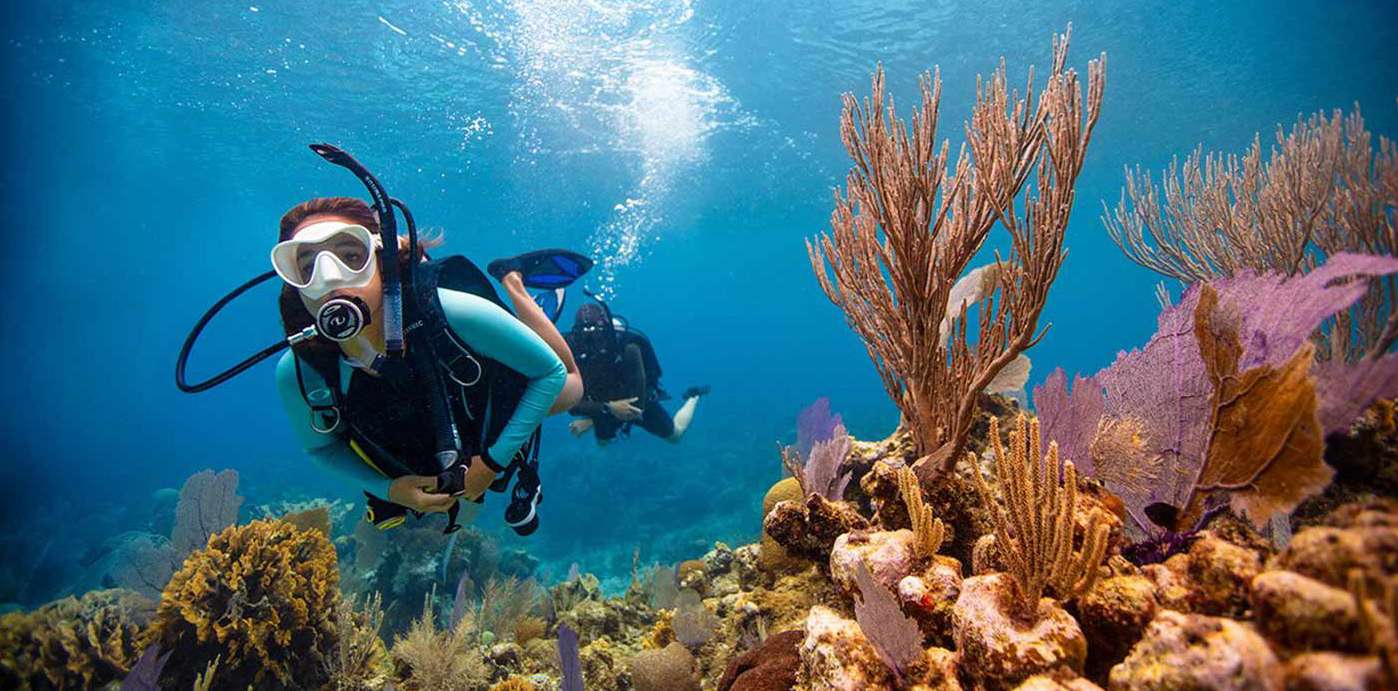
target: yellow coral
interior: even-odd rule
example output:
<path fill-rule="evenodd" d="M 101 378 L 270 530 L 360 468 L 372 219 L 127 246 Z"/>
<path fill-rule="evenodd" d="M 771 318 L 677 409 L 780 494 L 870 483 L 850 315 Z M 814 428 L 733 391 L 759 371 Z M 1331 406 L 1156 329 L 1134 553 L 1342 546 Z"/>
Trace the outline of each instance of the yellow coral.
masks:
<path fill-rule="evenodd" d="M 547 622 L 540 617 L 532 616 L 524 616 L 515 622 L 513 631 L 515 643 L 521 646 L 525 645 L 530 641 L 542 637 L 547 629 Z"/>
<path fill-rule="evenodd" d="M 1095 581 L 1105 552 L 1109 527 L 1100 512 L 1094 510 L 1082 538 L 1080 551 L 1074 551 L 1075 515 L 1077 504 L 1077 482 L 1074 464 L 1060 461 L 1056 442 L 1051 443 L 1046 455 L 1040 456 L 1039 422 L 1020 415 L 1010 433 L 1008 450 L 1000 441 L 998 418 L 991 417 L 989 437 L 995 456 L 997 481 L 1005 503 L 1003 508 L 997 508 L 994 494 L 979 470 L 977 459 L 970 453 L 967 458 L 980 497 L 986 506 L 994 507 L 995 541 L 1015 585 L 1021 606 L 1033 612 L 1045 588 L 1050 586 L 1061 599 L 1070 599 L 1089 590 Z"/>
<path fill-rule="evenodd" d="M 666 609 L 658 611 L 656 622 L 641 644 L 644 649 L 658 649 L 663 648 L 676 639 L 672 625 L 674 609 Z"/>
<path fill-rule="evenodd" d="M 537 687 L 533 683 L 526 679 L 519 677 L 511 677 L 498 683 L 491 687 L 490 691 L 536 691 Z"/>
<path fill-rule="evenodd" d="M 155 604 L 135 592 L 114 589 L 86 593 L 81 598 L 67 597 L 28 613 L 12 613 L 0 617 L 0 688 L 98 688 L 124 676 L 140 655 L 139 632 L 148 620 Z"/>
<path fill-rule="evenodd" d="M 415 620 L 406 635 L 396 636 L 391 652 L 402 688 L 408 691 L 469 691 L 483 687 L 489 682 L 489 671 L 483 656 L 474 644 L 476 629 L 472 613 L 468 610 L 456 624 L 445 630 L 438 631 L 432 609 L 432 595 L 425 596 L 422 616 Z"/>
<path fill-rule="evenodd" d="M 334 616 L 339 597 L 336 552 L 326 536 L 317 530 L 303 530 L 281 520 L 265 520 L 230 527 L 211 537 L 205 549 L 192 553 L 167 585 L 147 638 L 173 653 L 162 677 L 166 684 L 189 688 L 206 662 L 221 654 L 219 685 L 237 688 L 274 683 L 298 687 L 317 687 L 326 681 L 326 658 L 334 649 L 336 638 Z"/>
<path fill-rule="evenodd" d="M 897 476 L 899 491 L 905 503 L 915 536 L 914 543 L 915 555 L 921 559 L 930 559 L 936 554 L 943 542 L 945 535 L 945 527 L 941 520 L 934 517 L 930 508 L 924 502 L 920 483 L 915 473 L 908 467 L 904 466 L 898 470 Z"/>
<path fill-rule="evenodd" d="M 767 534 L 764 527 L 761 540 L 760 562 L 764 568 L 770 571 L 778 571 L 789 570 L 804 563 L 800 560 L 789 555 L 785 549 Z M 766 517 L 777 503 L 788 500 L 799 501 L 804 497 L 798 480 L 794 477 L 787 477 L 774 484 L 765 495 L 763 501 L 763 517 Z"/>

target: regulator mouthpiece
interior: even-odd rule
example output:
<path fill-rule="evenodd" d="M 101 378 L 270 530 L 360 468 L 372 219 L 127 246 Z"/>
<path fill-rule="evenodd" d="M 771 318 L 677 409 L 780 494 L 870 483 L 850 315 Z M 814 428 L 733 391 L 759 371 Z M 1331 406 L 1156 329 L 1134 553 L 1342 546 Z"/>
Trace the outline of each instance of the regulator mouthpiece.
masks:
<path fill-rule="evenodd" d="M 316 326 L 318 334 L 335 342 L 349 341 L 359 335 L 370 322 L 370 312 L 367 304 L 357 297 L 349 296 L 333 298 L 324 303 L 316 313 Z"/>

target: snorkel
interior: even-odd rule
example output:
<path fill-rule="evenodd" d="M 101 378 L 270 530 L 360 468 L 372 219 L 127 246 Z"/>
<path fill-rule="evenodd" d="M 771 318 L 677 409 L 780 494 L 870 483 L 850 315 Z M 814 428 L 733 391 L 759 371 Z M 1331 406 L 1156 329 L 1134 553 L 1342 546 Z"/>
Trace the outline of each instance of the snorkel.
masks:
<path fill-rule="evenodd" d="M 402 325 L 403 303 L 403 282 L 398 260 L 397 226 L 394 205 L 402 209 L 409 228 L 409 257 L 416 257 L 418 248 L 415 224 L 405 205 L 389 196 L 377 178 L 348 153 L 331 144 L 310 144 L 311 150 L 329 163 L 345 168 L 354 174 L 367 189 L 373 202 L 372 206 L 380 223 L 380 237 L 384 239 L 380 248 L 382 283 L 382 309 L 386 355 L 390 358 L 401 358 L 404 350 Z M 355 320 L 354 315 L 358 312 L 367 317 L 367 311 L 346 298 L 334 298 L 323 305 L 317 313 L 317 323 L 323 334 L 333 331 L 343 334 L 354 328 L 348 337 L 333 339 L 340 340 L 354 337 L 368 319 Z M 342 329 L 327 329 L 328 324 L 322 322 L 323 317 L 341 324 Z M 413 270 L 411 261 L 407 272 L 410 287 Z M 327 308 L 332 310 L 327 316 Z"/>
<path fill-rule="evenodd" d="M 405 204 L 389 195 L 377 178 L 352 156 L 335 145 L 311 144 L 310 149 L 324 160 L 353 172 L 369 192 L 380 227 L 380 238 L 387 238 L 379 249 L 383 297 L 381 309 L 388 362 L 402 361 L 404 353 L 402 322 L 404 284 L 411 290 L 415 262 L 410 262 L 406 273 L 399 268 L 397 224 L 394 209 L 402 212 L 408 229 L 408 251 L 410 257 L 418 257 L 418 237 L 414 218 Z M 370 311 L 363 301 L 349 297 L 336 297 L 323 303 L 315 315 L 315 323 L 285 337 L 229 368 L 202 382 L 190 383 L 186 377 L 187 361 L 195 343 L 208 323 L 228 304 L 252 288 L 279 275 L 274 269 L 263 273 L 244 283 L 219 300 L 197 321 L 184 342 L 177 359 L 175 376 L 177 387 L 185 393 L 198 393 L 219 385 L 288 347 L 317 338 L 340 342 L 352 339 L 371 321 Z"/>

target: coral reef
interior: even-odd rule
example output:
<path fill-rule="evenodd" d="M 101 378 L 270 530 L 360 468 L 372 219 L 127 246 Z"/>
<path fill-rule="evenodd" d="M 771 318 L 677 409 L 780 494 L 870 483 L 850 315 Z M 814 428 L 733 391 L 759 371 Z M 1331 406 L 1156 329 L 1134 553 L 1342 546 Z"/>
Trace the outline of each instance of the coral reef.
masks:
<path fill-rule="evenodd" d="M 955 606 L 953 622 L 956 647 L 961 656 L 962 673 L 993 688 L 1008 688 L 1032 675 L 1064 667 L 1074 672 L 1081 672 L 1087 659 L 1087 641 L 1077 622 L 1062 608 L 1049 598 L 1039 599 L 1031 617 L 1022 616 L 1021 594 L 1015 580 L 1006 574 L 969 577 L 963 584 Z"/>
<path fill-rule="evenodd" d="M 336 554 L 328 538 L 317 530 L 301 530 L 286 522 L 262 520 L 228 528 L 210 538 L 205 549 L 192 553 L 167 586 L 146 638 L 173 654 L 164 671 L 161 682 L 182 687 L 189 686 L 208 661 L 222 656 L 217 688 L 316 686 L 327 682 L 326 667 L 337 644 L 334 617 L 340 596 Z"/>
<path fill-rule="evenodd" d="M 0 687 L 19 689 L 99 688 L 126 675 L 142 655 L 139 635 L 154 611 L 155 604 L 134 591 L 115 590 L 90 591 L 79 598 L 67 597 L 26 613 L 11 613 L 0 616 Z"/>

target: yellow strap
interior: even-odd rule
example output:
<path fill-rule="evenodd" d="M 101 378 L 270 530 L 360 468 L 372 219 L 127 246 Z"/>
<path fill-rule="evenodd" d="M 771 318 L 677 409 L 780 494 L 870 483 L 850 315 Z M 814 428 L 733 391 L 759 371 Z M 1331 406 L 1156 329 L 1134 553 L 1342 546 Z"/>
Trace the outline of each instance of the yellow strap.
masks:
<path fill-rule="evenodd" d="M 368 465 L 382 476 L 386 478 L 389 476 L 373 462 L 369 456 L 353 438 L 349 443 L 350 447 L 363 462 Z"/>

